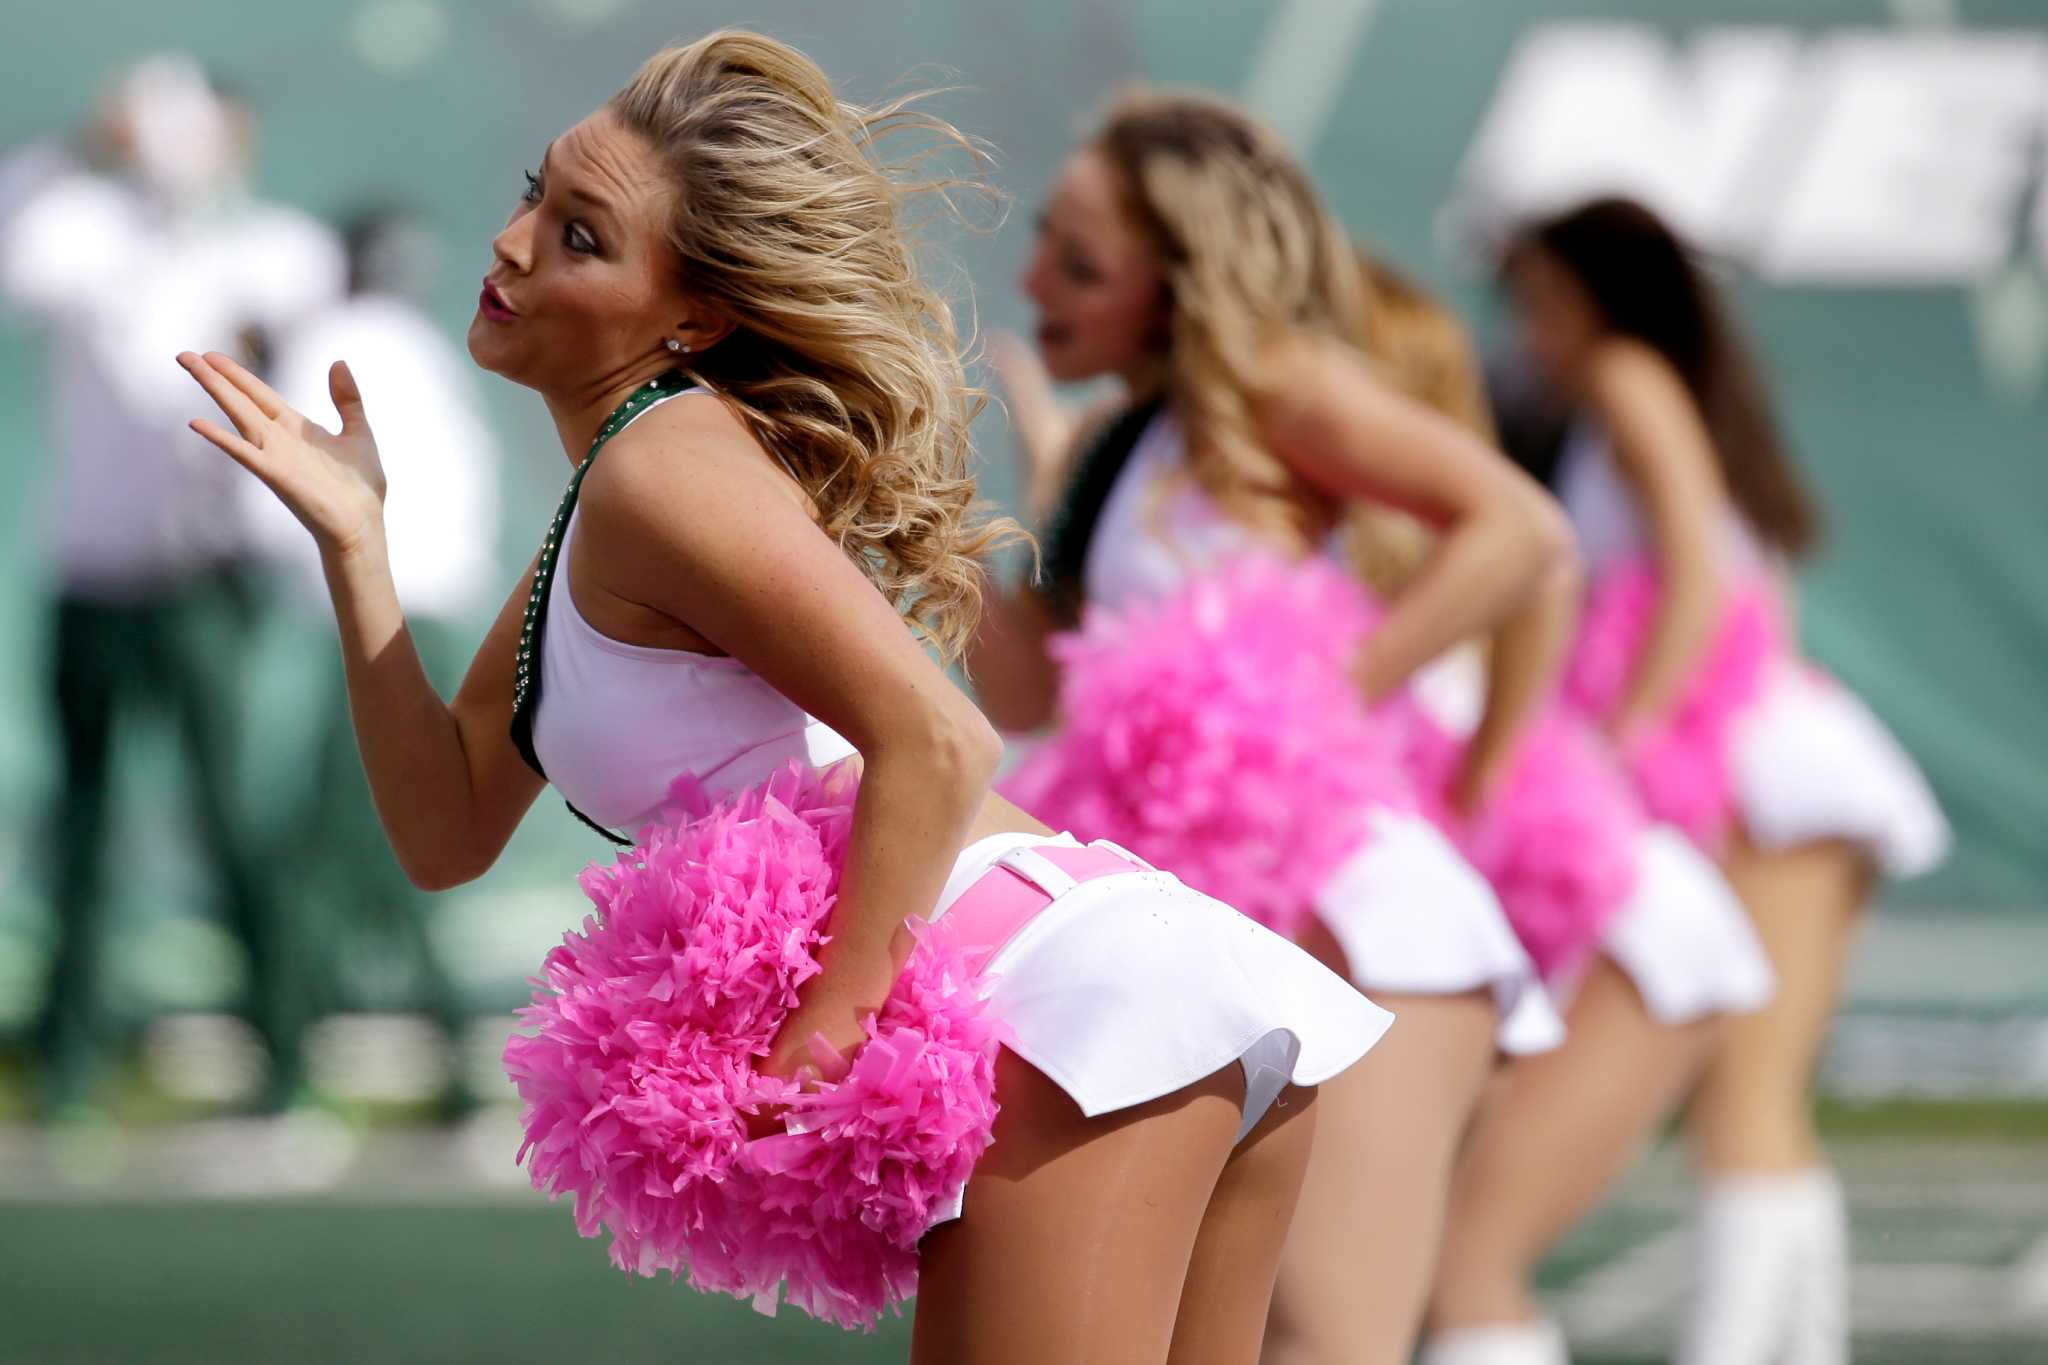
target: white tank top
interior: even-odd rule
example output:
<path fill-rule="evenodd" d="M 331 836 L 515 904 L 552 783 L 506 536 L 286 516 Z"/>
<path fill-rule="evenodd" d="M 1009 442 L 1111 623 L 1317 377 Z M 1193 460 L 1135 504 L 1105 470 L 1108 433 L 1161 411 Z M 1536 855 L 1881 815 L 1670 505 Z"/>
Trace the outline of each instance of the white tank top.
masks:
<path fill-rule="evenodd" d="M 1607 434 L 1595 423 L 1582 419 L 1572 427 L 1557 472 L 1556 493 L 1572 524 L 1588 574 L 1593 577 L 1622 560 L 1649 554 L 1653 547 L 1638 497 L 1616 468 Z M 1730 508 L 1722 521 L 1723 567 L 1748 568 L 1770 563 L 1739 514 Z"/>
<path fill-rule="evenodd" d="M 792 760 L 821 768 L 854 754 L 853 745 L 795 705 L 735 658 L 629 644 L 598 633 L 574 605 L 570 567 L 580 508 L 564 530 L 542 644 L 541 697 L 533 725 L 533 746 L 551 782 L 566 800 L 600 824 L 634 834 L 660 806 L 677 777 L 695 776 L 714 798 L 756 784 Z"/>
<path fill-rule="evenodd" d="M 1186 474 L 1183 436 L 1177 420 L 1163 409 L 1142 432 L 1103 505 L 1086 556 L 1082 582 L 1087 602 L 1108 605 L 1170 593 L 1193 575 L 1234 554 L 1264 545 L 1254 532 L 1227 516 Z"/>

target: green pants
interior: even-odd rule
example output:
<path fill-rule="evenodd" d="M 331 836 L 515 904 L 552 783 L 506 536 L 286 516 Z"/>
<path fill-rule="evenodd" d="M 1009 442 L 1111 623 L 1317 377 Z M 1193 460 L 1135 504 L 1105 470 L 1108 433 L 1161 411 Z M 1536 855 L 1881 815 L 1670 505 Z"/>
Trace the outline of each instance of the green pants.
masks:
<path fill-rule="evenodd" d="M 57 600 L 53 632 L 55 705 L 59 724 L 61 771 L 52 838 L 56 940 L 49 985 L 35 1035 L 52 1108 L 83 1099 L 90 1093 L 109 1039 L 103 980 L 109 881 L 126 862 L 123 849 L 108 847 L 108 797 L 117 773 L 117 740 L 140 724 L 172 727 L 188 771 L 191 821 L 215 884 L 224 921 L 247 951 L 251 984 L 243 1011 L 270 1050 L 272 1096 L 283 1096 L 298 1083 L 307 994 L 293 967 L 291 941 L 236 821 L 230 797 L 239 739 L 238 667 L 250 620 L 249 599 L 234 571 L 222 569 L 191 578 L 166 595 L 144 603 L 108 603 L 70 596 Z"/>
<path fill-rule="evenodd" d="M 387 983 L 341 980 L 327 983 L 340 1003 L 351 1008 L 425 1010 L 456 1041 L 468 1016 L 433 948 L 426 930 L 434 899 L 413 886 L 401 870 L 379 821 L 356 742 L 338 659 L 330 674 L 332 689 L 323 700 L 307 797 L 283 841 L 294 882 L 279 893 L 296 904 L 294 919 L 321 940 L 320 960 L 338 966 L 367 957 L 400 969 L 405 980 L 395 990 Z M 429 674 L 441 686 L 465 664 L 463 637 L 454 629 L 430 619 L 408 623 Z"/>

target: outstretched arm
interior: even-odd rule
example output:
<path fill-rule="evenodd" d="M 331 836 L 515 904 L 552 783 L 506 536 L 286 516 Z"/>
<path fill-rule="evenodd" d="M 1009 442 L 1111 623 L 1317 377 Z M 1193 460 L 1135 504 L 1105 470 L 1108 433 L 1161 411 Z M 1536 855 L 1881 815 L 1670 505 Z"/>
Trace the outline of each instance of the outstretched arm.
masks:
<path fill-rule="evenodd" d="M 1524 603 L 1496 632 L 1488 659 L 1486 698 L 1480 720 L 1468 744 L 1451 798 L 1458 809 L 1470 815 L 1485 805 L 1505 778 L 1524 730 L 1554 689 L 1575 627 L 1583 581 L 1574 558 L 1569 557 L 1549 570 Z"/>
<path fill-rule="evenodd" d="M 1726 504 L 1709 435 L 1683 382 L 1661 357 L 1637 343 L 1611 343 L 1593 358 L 1589 386 L 1591 404 L 1609 434 L 1617 468 L 1641 501 L 1657 562 L 1659 593 L 1650 629 L 1623 696 L 1607 723 L 1610 733 L 1623 741 L 1673 707 L 1711 648 L 1720 615 L 1721 591 L 1715 557 L 1715 534 Z"/>
<path fill-rule="evenodd" d="M 452 705 L 443 701 L 428 678 L 403 616 L 392 578 L 382 515 L 384 477 L 356 385 L 345 365 L 336 364 L 329 379 L 343 429 L 332 434 L 295 412 L 267 385 L 225 355 L 184 353 L 178 360 L 233 423 L 234 431 L 202 419 L 191 426 L 269 486 L 316 539 L 334 607 L 357 740 L 380 819 L 401 865 L 416 885 L 439 890 L 480 876 L 495 860 L 544 784 L 524 763 L 509 740 L 513 668 L 529 574 L 495 620 Z"/>
<path fill-rule="evenodd" d="M 1546 492 L 1459 425 L 1400 394 L 1377 376 L 1356 350 L 1322 338 L 1284 338 L 1268 355 L 1269 384 L 1255 410 L 1268 447 L 1306 480 L 1334 498 L 1383 502 L 1416 515 L 1441 531 L 1431 556 L 1390 603 L 1387 617 L 1366 645 L 1360 674 L 1369 696 L 1380 699 L 1450 646 L 1505 619 L 1551 568 L 1570 559 L 1573 546 L 1564 516 Z"/>

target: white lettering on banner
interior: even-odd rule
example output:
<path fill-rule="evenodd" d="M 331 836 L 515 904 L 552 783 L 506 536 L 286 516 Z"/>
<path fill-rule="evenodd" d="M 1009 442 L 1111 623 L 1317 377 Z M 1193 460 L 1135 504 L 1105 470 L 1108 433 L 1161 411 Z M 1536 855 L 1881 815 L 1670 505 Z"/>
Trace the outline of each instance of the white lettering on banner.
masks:
<path fill-rule="evenodd" d="M 1562 24 L 1532 28 L 1514 50 L 1462 168 L 1452 219 L 1488 237 L 1516 221 L 1601 193 L 1628 193 L 1652 203 L 1691 236 L 1787 282 L 1912 284 L 1981 279 L 2025 249 L 2018 237 L 2034 139 L 2048 132 L 2048 35 L 2023 31 L 1856 31 L 1807 39 L 1792 29 L 1705 28 L 1676 52 L 1660 31 L 1644 25 Z M 2048 260 L 2048 214 L 2039 214 L 2036 234 Z"/>
<path fill-rule="evenodd" d="M 1798 171 L 1789 181 L 1755 261 L 1761 273 L 1780 280 L 1927 283 L 1982 279 L 2011 260 L 2032 167 L 2033 142 L 2048 111 L 2048 41 L 2007 34 L 1954 32 L 1889 35 L 1862 33 L 1825 37 L 1811 52 L 1806 76 L 1821 94 Z"/>
<path fill-rule="evenodd" d="M 1656 29 L 1632 25 L 1553 25 L 1531 30 L 1513 52 L 1461 176 L 1470 211 L 1492 226 L 1603 193 L 1626 193 L 1656 204 L 1689 234 L 1721 245 L 1729 237 L 1744 171 L 1766 124 L 1782 104 L 1797 48 L 1796 36 L 1777 30 L 1720 31 L 1696 46 L 1690 60 L 1680 63 Z"/>

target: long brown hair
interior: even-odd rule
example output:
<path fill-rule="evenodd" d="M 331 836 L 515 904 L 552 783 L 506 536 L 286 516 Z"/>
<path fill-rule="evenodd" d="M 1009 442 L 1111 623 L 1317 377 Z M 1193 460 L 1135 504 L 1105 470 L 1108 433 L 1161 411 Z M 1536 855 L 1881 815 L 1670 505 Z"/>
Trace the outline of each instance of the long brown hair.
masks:
<path fill-rule="evenodd" d="M 610 111 L 663 155 L 678 191 L 669 234 L 689 286 L 737 319 L 736 333 L 697 359 L 691 371 L 727 399 L 809 490 L 824 528 L 944 657 L 957 657 L 978 620 L 986 554 L 1020 533 L 1011 522 L 982 514 L 970 465 L 970 423 L 985 398 L 965 377 L 960 345 L 947 301 L 919 274 L 900 215 L 905 201 L 922 190 L 943 195 L 961 181 L 912 173 L 922 155 L 891 164 L 879 148 L 902 132 L 981 163 L 982 151 L 948 124 L 912 109 L 908 98 L 867 109 L 840 101 L 824 73 L 799 51 L 757 34 L 726 30 L 656 54 L 608 104 Z"/>
<path fill-rule="evenodd" d="M 1646 206 L 1624 198 L 1600 198 L 1527 228 L 1511 242 L 1506 259 L 1538 250 L 1578 279 L 1609 329 L 1656 349 L 1679 375 L 1700 410 L 1733 503 L 1761 540 L 1791 559 L 1810 553 L 1820 538 L 1819 515 L 1783 441 L 1762 375 L 1729 318 L 1723 299 L 1686 243 Z"/>

